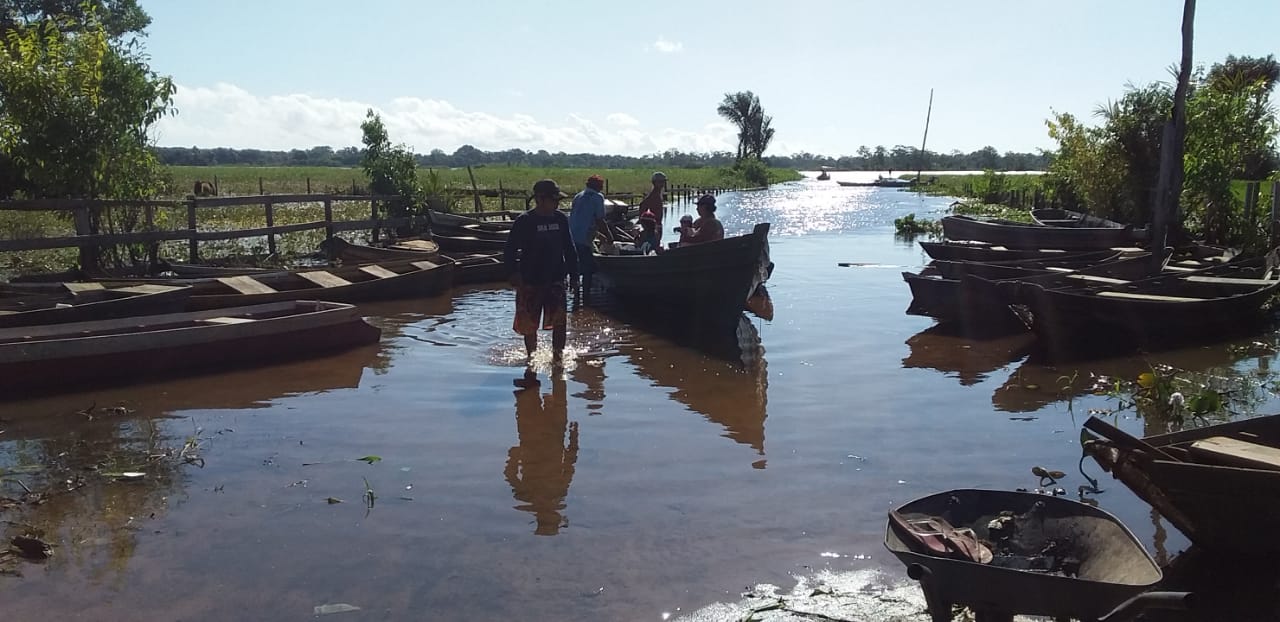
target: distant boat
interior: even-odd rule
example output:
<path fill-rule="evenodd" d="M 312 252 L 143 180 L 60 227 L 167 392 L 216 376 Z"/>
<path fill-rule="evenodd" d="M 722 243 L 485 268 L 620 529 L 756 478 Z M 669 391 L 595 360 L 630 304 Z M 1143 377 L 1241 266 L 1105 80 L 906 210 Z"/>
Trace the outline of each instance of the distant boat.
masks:
<path fill-rule="evenodd" d="M 822 181 L 830 180 L 830 176 L 827 171 L 823 170 L 816 178 L 817 180 Z"/>
<path fill-rule="evenodd" d="M 838 181 L 838 185 L 849 187 L 885 187 L 896 188 L 911 187 L 915 185 L 915 181 L 897 178 L 879 176 L 875 181 L 863 182 Z"/>

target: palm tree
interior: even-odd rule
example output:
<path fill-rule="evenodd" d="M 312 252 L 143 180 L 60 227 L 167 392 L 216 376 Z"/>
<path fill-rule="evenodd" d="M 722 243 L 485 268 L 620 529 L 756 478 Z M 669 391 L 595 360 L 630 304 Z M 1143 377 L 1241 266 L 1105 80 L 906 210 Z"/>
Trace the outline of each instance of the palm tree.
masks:
<path fill-rule="evenodd" d="M 738 127 L 738 138 L 737 159 L 762 157 L 774 135 L 774 130 L 771 126 L 771 116 L 765 115 L 758 97 L 751 91 L 727 93 L 717 109 L 718 114 Z"/>

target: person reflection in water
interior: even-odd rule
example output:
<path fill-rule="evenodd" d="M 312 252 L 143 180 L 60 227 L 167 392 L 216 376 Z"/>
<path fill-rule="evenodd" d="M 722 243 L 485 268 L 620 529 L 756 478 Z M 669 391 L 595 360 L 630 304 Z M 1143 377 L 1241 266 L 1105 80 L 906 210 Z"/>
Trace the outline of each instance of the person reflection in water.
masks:
<path fill-rule="evenodd" d="M 512 489 L 514 498 L 521 503 L 516 509 L 533 513 L 536 520 L 535 535 L 556 535 L 562 526 L 567 526 L 567 520 L 561 513 L 566 507 L 564 502 L 573 477 L 578 450 L 578 423 L 568 423 L 566 382 L 563 377 L 552 377 L 552 392 L 543 396 L 536 387 L 515 391 L 518 445 L 509 450 L 504 475 Z"/>

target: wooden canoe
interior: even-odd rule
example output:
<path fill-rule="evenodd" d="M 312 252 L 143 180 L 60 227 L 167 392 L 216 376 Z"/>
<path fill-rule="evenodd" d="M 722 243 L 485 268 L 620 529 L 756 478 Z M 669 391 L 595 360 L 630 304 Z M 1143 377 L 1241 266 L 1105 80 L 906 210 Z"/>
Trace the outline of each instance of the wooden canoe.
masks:
<path fill-rule="evenodd" d="M 1049 227 L 988 218 L 981 218 L 959 215 L 948 215 L 941 220 L 944 235 L 950 240 L 964 240 L 979 241 L 1014 249 L 1040 249 L 1093 250 L 1129 246 L 1145 241 L 1147 234 L 1146 229 L 1136 230 L 1130 227 L 1120 228 L 1074 227 Z"/>
<path fill-rule="evenodd" d="M 983 242 L 967 241 L 930 242 L 922 241 L 918 243 L 930 258 L 937 260 L 996 262 L 1017 260 L 1061 258 L 1081 252 L 1077 250 L 1068 250 L 1057 248 L 1015 249 Z M 1127 245 L 1122 247 L 1137 251 L 1142 250 Z M 1118 249 L 1112 249 L 1113 253 Z"/>
<path fill-rule="evenodd" d="M 1083 450 L 1196 544 L 1210 552 L 1246 556 L 1273 556 L 1280 552 L 1280 540 L 1254 528 L 1269 518 L 1280 515 L 1280 415 L 1272 415 L 1167 434 L 1143 437 L 1139 442 L 1092 417 L 1083 425 L 1087 431 Z"/>
<path fill-rule="evenodd" d="M 319 248 L 330 260 L 341 260 L 346 263 L 369 263 L 395 261 L 424 260 L 428 261 L 437 258 L 439 247 L 431 240 L 413 240 L 387 246 L 377 247 L 352 243 L 334 236 L 321 242 Z"/>
<path fill-rule="evenodd" d="M 436 242 L 441 250 L 448 253 L 500 252 L 504 250 L 506 243 L 505 239 L 483 239 L 473 235 L 461 236 L 448 235 L 432 233 L 432 240 Z"/>
<path fill-rule="evenodd" d="M 84 388 L 140 382 L 202 370 L 222 370 L 334 352 L 379 340 L 380 330 L 364 321 L 355 306 L 329 302 L 291 301 L 279 303 L 187 313 L 154 315 L 98 321 L 0 329 L 0 400 L 25 397 L 46 391 L 66 392 Z"/>
<path fill-rule="evenodd" d="M 1109 228 L 1116 229 L 1125 228 L 1122 224 L 1103 218 L 1075 211 L 1051 208 L 1040 208 L 1029 211 L 1034 223 L 1041 226 L 1064 227 Z"/>
<path fill-rule="evenodd" d="M 1127 349 L 1160 347 L 1226 337 L 1254 329 L 1263 319 L 1262 307 L 1280 288 L 1280 278 L 1259 259 L 1219 265 L 1192 271 L 1165 272 L 1158 276 L 1134 281 L 1123 280 L 1114 283 L 1081 281 L 1075 287 L 1055 287 L 1040 283 L 1004 282 L 999 284 L 1011 302 L 1027 307 L 1026 318 L 1041 342 L 1054 358 L 1067 358 L 1088 348 L 1115 352 Z"/>
<path fill-rule="evenodd" d="M 113 287 L 91 282 L 52 284 L 40 291 L 7 289 L 0 291 L 0 327 L 11 327 L 101 320 L 152 314 L 174 313 L 184 310 L 192 293 L 191 287 L 154 284 L 142 284 Z"/>
<path fill-rule="evenodd" d="M 1124 253 L 1108 250 L 1079 253 L 1072 253 L 1053 258 L 1041 258 L 988 262 L 957 261 L 951 260 L 935 260 L 930 264 L 943 278 L 959 279 L 966 275 L 971 275 L 991 279 L 1013 278 L 1045 273 L 1057 269 L 1078 269 L 1119 259 Z"/>
<path fill-rule="evenodd" d="M 191 281 L 192 293 L 188 306 L 189 311 L 306 299 L 319 299 L 347 303 L 435 296 L 445 291 L 453 284 L 454 262 L 439 260 L 435 262 L 423 260 L 375 263 L 326 269 L 307 269 L 260 277 L 243 275 Z"/>
<path fill-rule="evenodd" d="M 339 238 L 333 238 L 321 243 L 321 248 L 334 260 L 355 264 L 415 260 L 443 259 L 455 263 L 454 284 L 472 284 L 507 280 L 509 274 L 503 265 L 502 253 L 460 253 L 441 255 L 414 250 L 404 246 L 384 248 L 353 244 Z"/>
<path fill-rule="evenodd" d="M 701 329 L 711 341 L 736 334 L 739 320 L 757 288 L 769 278 L 772 266 L 769 259 L 768 222 L 755 225 L 752 233 L 703 244 L 680 247 L 655 255 L 596 255 L 596 279 L 632 316 L 677 339 L 684 339 L 677 329 L 695 332 Z"/>

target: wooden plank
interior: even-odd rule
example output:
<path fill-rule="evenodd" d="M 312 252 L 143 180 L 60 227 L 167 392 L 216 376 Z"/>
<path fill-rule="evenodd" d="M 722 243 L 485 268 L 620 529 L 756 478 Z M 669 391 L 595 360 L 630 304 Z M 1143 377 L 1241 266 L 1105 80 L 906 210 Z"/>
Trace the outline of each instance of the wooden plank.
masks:
<path fill-rule="evenodd" d="M 276 290 L 263 283 L 249 276 L 233 276 L 231 277 L 219 277 L 217 281 L 245 295 L 255 295 L 276 293 Z"/>
<path fill-rule="evenodd" d="M 1183 267 L 1172 265 L 1166 265 L 1164 269 L 1168 271 L 1181 272 L 1191 272 L 1196 269 Z"/>
<path fill-rule="evenodd" d="M 73 294 L 88 291 L 102 290 L 106 289 L 102 283 L 92 282 L 86 282 L 82 283 L 76 282 L 62 283 L 64 288 Z"/>
<path fill-rule="evenodd" d="M 1190 276 L 1181 277 L 1181 280 L 1190 282 L 1220 284 L 1229 285 L 1244 285 L 1253 286 L 1261 288 L 1275 283 L 1275 280 L 1225 277 L 1202 276 L 1192 275 Z"/>
<path fill-rule="evenodd" d="M 416 261 L 409 264 L 422 270 L 428 270 L 433 269 L 439 267 L 438 264 L 433 263 L 429 261 Z"/>
<path fill-rule="evenodd" d="M 330 288 L 348 286 L 352 284 L 350 281 L 326 271 L 309 271 L 296 273 L 301 277 L 325 288 Z"/>
<path fill-rule="evenodd" d="M 70 211 L 83 208 L 123 207 L 184 207 L 186 202 L 177 200 L 114 200 L 92 199 L 35 199 L 31 200 L 18 200 L 0 201 L 0 211 Z"/>
<path fill-rule="evenodd" d="M 369 265 L 365 266 L 361 266 L 359 270 L 373 276 L 380 278 L 390 278 L 398 276 L 398 274 L 379 265 Z"/>
<path fill-rule="evenodd" d="M 212 197 L 195 199 L 198 207 L 203 208 L 262 205 L 269 201 L 276 204 L 287 203 L 315 203 L 320 202 L 327 198 L 333 201 L 343 201 L 350 202 L 354 201 L 387 200 L 399 199 L 397 195 L 386 196 L 380 195 L 328 195 L 306 194 L 274 194 L 272 195 L 254 195 L 234 197 Z"/>
<path fill-rule="evenodd" d="M 272 233 L 279 234 L 318 229 L 322 229 L 327 226 L 322 220 L 304 223 L 249 229 L 225 231 L 204 231 L 198 233 L 197 239 L 202 241 L 234 239 L 265 236 Z"/>
<path fill-rule="evenodd" d="M 268 251 L 270 255 L 276 255 L 276 242 L 274 228 L 274 203 L 268 200 L 265 204 L 265 216 L 267 228 L 269 231 L 267 235 Z"/>
<path fill-rule="evenodd" d="M 117 291 L 140 294 L 151 294 L 162 293 L 182 289 L 184 286 L 174 286 L 158 284 L 140 284 L 132 286 L 117 288 L 112 288 Z"/>
<path fill-rule="evenodd" d="M 256 320 L 252 318 L 236 317 L 231 317 L 223 316 L 203 319 L 198 321 L 203 323 L 228 325 L 233 324 L 239 324 L 255 322 Z"/>
<path fill-rule="evenodd" d="M 194 199 L 187 203 L 187 227 L 189 235 L 189 242 L 188 246 L 190 263 L 198 263 L 198 234 L 196 208 L 196 203 Z"/>
<path fill-rule="evenodd" d="M 1198 298 L 1135 293 L 1131 292 L 1105 291 L 1096 293 L 1098 296 L 1116 298 L 1162 302 L 1198 302 L 1208 300 L 1203 298 Z"/>
<path fill-rule="evenodd" d="M 96 246 L 103 246 L 117 244 L 148 243 L 148 242 L 189 239 L 189 234 L 186 230 L 174 231 L 144 232 L 121 234 L 106 234 L 44 238 L 32 238 L 0 240 L 0 251 L 17 251 Z"/>
<path fill-rule="evenodd" d="M 1217 436 L 1192 442 L 1190 450 L 1193 456 L 1220 464 L 1245 468 L 1280 470 L 1280 449 L 1228 437 Z"/>
<path fill-rule="evenodd" d="M 333 209 L 332 211 L 333 202 L 331 198 L 327 198 L 323 201 L 324 211 L 324 220 L 326 224 L 326 239 L 332 239 L 334 235 L 333 222 Z"/>
<path fill-rule="evenodd" d="M 412 220 L 408 217 L 399 217 L 387 219 L 369 219 L 353 221 L 341 221 L 333 222 L 332 226 L 335 231 L 345 231 L 366 229 L 370 229 L 375 227 L 386 228 L 391 228 L 410 225 Z"/>
<path fill-rule="evenodd" d="M 1109 284 L 1121 285 L 1130 283 L 1130 281 L 1126 280 L 1100 276 L 1095 275 L 1077 274 L 1069 274 L 1066 278 Z"/>

